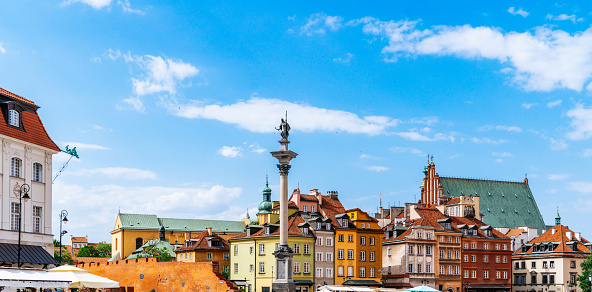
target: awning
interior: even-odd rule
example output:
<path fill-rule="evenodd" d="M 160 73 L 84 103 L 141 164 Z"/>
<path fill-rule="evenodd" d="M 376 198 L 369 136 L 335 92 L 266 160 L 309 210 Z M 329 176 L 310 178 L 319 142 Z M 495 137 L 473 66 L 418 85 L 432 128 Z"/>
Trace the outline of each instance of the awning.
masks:
<path fill-rule="evenodd" d="M 234 281 L 234 283 L 238 286 L 248 286 L 248 282 L 244 281 Z"/>
<path fill-rule="evenodd" d="M 86 287 L 93 288 L 118 288 L 120 287 L 118 282 L 109 279 L 105 277 L 102 277 L 89 273 L 82 269 L 67 265 L 65 265 L 60 267 L 49 270 L 50 273 L 55 274 L 55 276 L 64 279 L 66 279 L 71 282 L 70 288 L 82 288 Z"/>
<path fill-rule="evenodd" d="M 25 288 L 28 287 L 51 288 L 70 288 L 71 282 L 61 278 L 42 270 L 13 269 L 8 269 L 4 268 L 0 270 L 0 286 L 9 287 Z"/>
<path fill-rule="evenodd" d="M 349 286 L 371 286 L 382 287 L 383 285 L 382 283 L 377 281 L 371 280 L 351 280 L 351 279 L 342 283 L 342 285 Z"/>
<path fill-rule="evenodd" d="M 305 285 L 309 286 L 314 285 L 314 282 L 310 280 L 294 280 L 294 283 L 297 285 Z"/>
<path fill-rule="evenodd" d="M 21 258 L 20 260 L 21 264 L 26 264 L 55 265 L 59 265 L 59 264 L 52 255 L 49 254 L 44 248 L 40 246 L 28 245 L 21 245 Z M 0 243 L 0 262 L 9 263 L 18 263 L 18 245 L 16 244 Z"/>

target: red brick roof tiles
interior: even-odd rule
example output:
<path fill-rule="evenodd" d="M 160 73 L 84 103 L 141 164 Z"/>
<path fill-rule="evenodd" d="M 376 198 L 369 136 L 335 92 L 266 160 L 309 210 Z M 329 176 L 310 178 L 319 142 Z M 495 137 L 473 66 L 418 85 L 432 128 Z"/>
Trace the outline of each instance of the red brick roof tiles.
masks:
<path fill-rule="evenodd" d="M 455 197 L 457 198 L 453 198 L 449 200 L 444 204 L 446 205 L 453 204 L 457 204 L 460 203 L 460 197 Z"/>
<path fill-rule="evenodd" d="M 27 142 L 48 148 L 56 151 L 60 151 L 60 149 L 49 136 L 46 131 L 38 115 L 28 111 L 22 111 L 22 123 L 24 131 L 9 126 L 1 119 L 5 118 L 0 110 L 0 130 L 0 134 L 8 136 Z"/>
<path fill-rule="evenodd" d="M 315 202 L 319 200 L 313 195 L 310 195 L 300 194 L 300 200 L 303 201 L 315 201 Z"/>
<path fill-rule="evenodd" d="M 71 242 L 74 243 L 74 242 L 79 243 L 87 243 L 87 237 L 71 237 Z"/>
<path fill-rule="evenodd" d="M 299 213 L 293 213 L 288 219 L 288 235 L 297 236 L 312 236 L 312 231 L 307 235 L 302 234 L 300 228 L 298 228 L 298 224 L 306 222 Z M 231 238 L 231 239 L 235 239 L 255 237 L 280 236 L 280 228 L 276 227 L 270 234 L 265 235 L 265 227 L 255 233 L 248 236 L 246 232 Z"/>
<path fill-rule="evenodd" d="M 571 230 L 565 226 L 560 224 L 555 226 L 554 226 L 539 236 L 530 241 L 529 244 L 543 243 L 556 242 L 560 242 L 553 252 L 574 252 L 571 246 L 566 243 L 569 242 L 577 242 L 577 252 L 590 253 L 591 251 L 583 244 L 588 242 L 586 239 L 582 238 L 579 240 L 575 237 L 575 233 Z M 572 236 L 571 241 L 567 236 L 567 232 L 571 232 Z M 533 252 L 533 247 L 530 247 L 526 253 L 530 253 Z M 522 253 L 521 250 L 518 250 L 517 254 Z"/>
<path fill-rule="evenodd" d="M 191 246 L 185 247 L 180 247 L 174 251 L 183 251 L 200 249 L 211 250 L 229 250 L 230 244 L 225 240 L 213 231 L 211 235 L 212 239 L 220 240 L 222 242 L 222 246 L 212 246 L 208 245 L 207 237 L 210 237 L 209 231 L 205 230 L 192 240 L 196 240 Z"/>
<path fill-rule="evenodd" d="M 2 88 L 0 88 L 0 94 L 1 94 L 14 98 L 23 102 L 28 103 L 32 105 L 36 105 L 34 102 L 23 97 L 6 90 Z"/>

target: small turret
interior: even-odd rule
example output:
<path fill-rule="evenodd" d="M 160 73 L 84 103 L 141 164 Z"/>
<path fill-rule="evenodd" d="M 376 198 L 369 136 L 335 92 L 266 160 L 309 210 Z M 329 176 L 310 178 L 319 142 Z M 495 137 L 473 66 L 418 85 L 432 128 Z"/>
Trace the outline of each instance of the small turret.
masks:
<path fill-rule="evenodd" d="M 557 210 L 557 214 L 555 218 L 555 225 L 560 225 L 561 223 L 561 217 L 560 217 L 558 209 Z"/>

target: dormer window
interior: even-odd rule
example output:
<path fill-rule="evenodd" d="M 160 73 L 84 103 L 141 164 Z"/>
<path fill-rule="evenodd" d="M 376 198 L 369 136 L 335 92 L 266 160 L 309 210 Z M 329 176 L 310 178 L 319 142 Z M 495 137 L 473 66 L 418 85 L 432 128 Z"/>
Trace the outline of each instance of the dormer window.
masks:
<path fill-rule="evenodd" d="M 265 227 L 265 234 L 268 235 L 270 234 L 270 228 L 269 227 Z"/>
<path fill-rule="evenodd" d="M 13 109 L 9 110 L 9 125 L 16 127 L 20 127 L 20 113 L 17 111 Z"/>
<path fill-rule="evenodd" d="M 302 231 L 303 235 L 308 235 L 308 228 L 303 228 Z"/>
<path fill-rule="evenodd" d="M 326 226 L 326 230 L 331 230 L 331 223 L 327 223 Z"/>
<path fill-rule="evenodd" d="M 320 230 L 322 228 L 321 223 L 322 222 L 317 222 L 317 230 Z"/>

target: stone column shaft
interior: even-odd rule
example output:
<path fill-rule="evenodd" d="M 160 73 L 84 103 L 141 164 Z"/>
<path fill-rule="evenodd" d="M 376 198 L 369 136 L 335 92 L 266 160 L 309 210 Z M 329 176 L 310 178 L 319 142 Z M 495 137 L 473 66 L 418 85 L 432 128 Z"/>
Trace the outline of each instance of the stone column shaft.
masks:
<path fill-rule="evenodd" d="M 280 187 L 281 191 L 280 196 L 280 245 L 288 245 L 288 208 L 287 204 L 288 200 L 288 172 L 286 169 L 285 173 L 280 173 Z M 290 165 L 285 165 L 288 166 Z"/>

